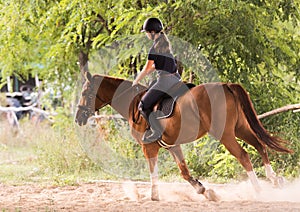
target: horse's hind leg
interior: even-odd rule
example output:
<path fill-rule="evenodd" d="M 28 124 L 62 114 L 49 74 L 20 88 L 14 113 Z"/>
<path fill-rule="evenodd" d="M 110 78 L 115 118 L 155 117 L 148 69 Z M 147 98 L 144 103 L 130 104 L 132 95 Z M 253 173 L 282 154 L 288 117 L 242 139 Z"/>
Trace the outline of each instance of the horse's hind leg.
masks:
<path fill-rule="evenodd" d="M 282 177 L 277 177 L 275 172 L 273 170 L 269 160 L 267 151 L 265 146 L 262 145 L 255 136 L 250 129 L 244 128 L 246 129 L 238 129 L 236 133 L 237 137 L 245 141 L 249 144 L 251 145 L 258 151 L 262 158 L 265 169 L 266 177 L 277 187 L 282 187 L 283 185 L 283 181 L 284 181 Z"/>
<path fill-rule="evenodd" d="M 168 149 L 171 154 L 174 158 L 174 159 L 177 164 L 183 178 L 191 184 L 196 190 L 198 194 L 202 194 L 208 199 L 212 201 L 218 201 L 219 197 L 215 194 L 213 190 L 209 189 L 207 189 L 203 186 L 201 182 L 196 179 L 193 178 L 190 174 L 186 163 L 181 149 L 180 145 L 178 145 Z"/>
<path fill-rule="evenodd" d="M 261 189 L 259 185 L 257 177 L 254 171 L 253 172 L 253 167 L 248 154 L 239 144 L 236 140 L 235 136 L 232 135 L 228 136 L 224 136 L 224 134 L 221 140 L 222 143 L 232 155 L 236 157 L 237 159 L 245 169 L 247 172 L 247 174 L 254 188 L 258 193 Z"/>

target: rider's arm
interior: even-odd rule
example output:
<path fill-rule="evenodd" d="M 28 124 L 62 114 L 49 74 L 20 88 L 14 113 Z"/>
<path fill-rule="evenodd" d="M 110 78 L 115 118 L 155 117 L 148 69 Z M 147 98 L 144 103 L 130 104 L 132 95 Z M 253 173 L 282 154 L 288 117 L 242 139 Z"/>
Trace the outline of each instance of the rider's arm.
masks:
<path fill-rule="evenodd" d="M 136 78 L 133 82 L 133 86 L 137 85 L 140 80 L 141 80 L 147 75 L 153 72 L 154 70 L 155 72 L 154 60 L 147 60 L 147 61 L 142 71 L 138 74 Z"/>

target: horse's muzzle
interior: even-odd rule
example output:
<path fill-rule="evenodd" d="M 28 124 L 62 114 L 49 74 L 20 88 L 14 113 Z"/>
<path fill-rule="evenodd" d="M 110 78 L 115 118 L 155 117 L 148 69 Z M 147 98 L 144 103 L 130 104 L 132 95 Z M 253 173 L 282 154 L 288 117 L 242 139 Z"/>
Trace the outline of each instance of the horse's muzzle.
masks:
<path fill-rule="evenodd" d="M 86 122 L 84 122 L 84 121 L 77 118 L 75 119 L 75 123 L 79 125 L 80 126 L 82 126 L 86 124 Z"/>

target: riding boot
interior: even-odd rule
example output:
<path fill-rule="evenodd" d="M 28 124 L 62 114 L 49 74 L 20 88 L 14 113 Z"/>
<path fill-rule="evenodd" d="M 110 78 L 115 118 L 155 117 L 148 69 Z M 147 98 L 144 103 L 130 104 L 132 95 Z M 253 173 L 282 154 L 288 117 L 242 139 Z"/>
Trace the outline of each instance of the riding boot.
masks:
<path fill-rule="evenodd" d="M 147 122 L 150 127 L 146 130 L 142 138 L 143 143 L 151 143 L 161 139 L 162 133 L 162 128 L 159 122 L 156 117 L 154 112 L 150 113 L 143 113 L 143 112 L 141 113 Z"/>
<path fill-rule="evenodd" d="M 151 134 L 150 134 L 146 131 L 142 139 L 144 143 L 151 143 L 161 139 L 162 135 L 162 128 L 158 120 L 154 114 L 152 113 L 149 118 L 148 121 L 149 119 L 150 126 Z"/>

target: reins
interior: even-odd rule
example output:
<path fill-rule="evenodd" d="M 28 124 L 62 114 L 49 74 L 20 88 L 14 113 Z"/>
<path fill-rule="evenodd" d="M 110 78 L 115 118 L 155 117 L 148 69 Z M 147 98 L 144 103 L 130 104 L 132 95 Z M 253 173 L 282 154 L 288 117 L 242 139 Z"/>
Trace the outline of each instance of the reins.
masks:
<path fill-rule="evenodd" d="M 140 112 L 138 113 L 138 117 L 136 120 L 135 115 L 135 108 L 133 104 L 132 109 L 132 119 L 133 123 L 137 124 L 137 120 L 139 119 Z M 132 100 L 133 100 L 135 96 L 134 89 L 133 92 L 132 97 L 133 95 Z M 138 86 L 134 86 L 136 87 L 136 91 L 139 92 L 139 90 Z"/>
<path fill-rule="evenodd" d="M 105 103 L 102 107 L 104 107 L 112 103 L 112 101 L 117 99 L 121 97 L 122 95 L 126 93 L 131 89 L 134 89 L 136 87 L 136 90 L 139 91 L 139 89 L 136 85 L 135 87 L 133 87 L 132 86 L 128 88 L 123 91 L 115 97 L 113 98 L 109 101 Z M 96 98 L 99 98 L 97 99 L 103 102 L 106 102 L 102 100 L 98 95 L 99 94 L 96 94 Z M 133 99 L 135 94 L 134 91 L 135 90 L 132 90 L 132 99 Z"/>

